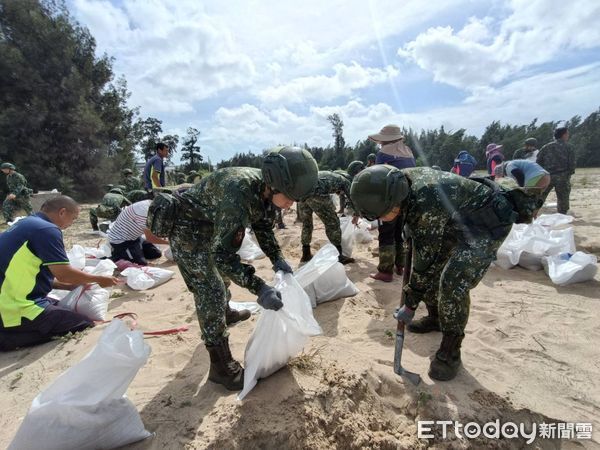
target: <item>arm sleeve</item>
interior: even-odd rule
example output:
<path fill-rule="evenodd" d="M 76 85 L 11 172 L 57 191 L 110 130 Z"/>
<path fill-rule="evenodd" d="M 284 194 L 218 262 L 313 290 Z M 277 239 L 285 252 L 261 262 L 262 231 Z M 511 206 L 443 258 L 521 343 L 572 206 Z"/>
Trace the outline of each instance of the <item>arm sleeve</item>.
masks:
<path fill-rule="evenodd" d="M 59 229 L 53 227 L 51 228 L 47 228 L 36 234 L 30 240 L 30 244 L 35 255 L 42 260 L 42 265 L 45 266 L 57 264 L 69 264 L 69 260 L 65 251 L 62 233 Z"/>
<path fill-rule="evenodd" d="M 244 225 L 246 216 L 246 211 L 237 204 L 230 203 L 222 204 L 215 221 L 215 227 L 211 245 L 211 251 L 217 268 L 221 273 L 229 278 L 238 285 L 247 289 L 257 296 L 260 289 L 265 283 L 261 278 L 255 275 L 255 270 L 253 266 L 242 263 L 240 258 L 237 252 L 241 245 L 245 231 Z"/>
<path fill-rule="evenodd" d="M 274 265 L 276 260 L 283 258 L 281 250 L 273 232 L 273 221 L 266 218 L 251 225 L 256 237 L 258 243 L 260 247 Z"/>
<path fill-rule="evenodd" d="M 153 163 L 152 165 L 154 170 L 154 172 L 161 173 L 162 171 L 162 167 L 163 165 L 161 159 L 157 158 Z"/>
<path fill-rule="evenodd" d="M 22 195 L 22 192 L 26 185 L 25 179 L 20 174 L 13 177 L 13 180 L 9 187 L 10 193 L 13 194 L 18 197 Z"/>
<path fill-rule="evenodd" d="M 569 162 L 568 160 L 569 166 L 569 171 L 570 175 L 575 173 L 576 165 L 576 156 L 574 150 L 570 147 L 568 148 Z"/>

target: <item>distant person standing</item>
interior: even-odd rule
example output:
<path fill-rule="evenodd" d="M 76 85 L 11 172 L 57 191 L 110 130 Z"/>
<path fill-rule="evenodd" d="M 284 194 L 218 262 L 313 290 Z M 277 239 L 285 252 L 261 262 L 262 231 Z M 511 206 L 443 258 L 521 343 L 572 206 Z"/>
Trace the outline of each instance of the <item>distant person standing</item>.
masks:
<path fill-rule="evenodd" d="M 147 192 L 151 192 L 155 189 L 165 187 L 165 180 L 164 159 L 169 155 L 169 149 L 167 145 L 163 143 L 158 143 L 156 146 L 156 154 L 146 162 L 144 173 L 145 188 Z"/>
<path fill-rule="evenodd" d="M 520 160 L 518 159 L 533 161 L 531 162 L 536 162 L 537 156 L 539 152 L 537 148 L 537 140 L 534 138 L 527 138 L 524 142 L 524 147 L 521 148 L 515 151 L 513 155 L 513 160 Z"/>
<path fill-rule="evenodd" d="M 29 216 L 32 212 L 32 208 L 30 200 L 32 190 L 27 187 L 27 181 L 24 176 L 16 171 L 16 167 L 10 163 L 3 163 L 0 168 L 6 176 L 6 181 L 8 190 L 8 194 L 2 205 L 2 212 L 7 223 L 12 220 L 14 215 L 19 209 L 23 209 Z"/>
<path fill-rule="evenodd" d="M 490 143 L 486 148 L 487 170 L 489 175 L 493 178 L 495 171 L 496 166 L 500 164 L 504 161 L 504 156 L 502 152 L 503 146 L 494 143 Z"/>
<path fill-rule="evenodd" d="M 568 127 L 557 127 L 554 133 L 554 141 L 545 144 L 540 150 L 537 157 L 537 163 L 545 169 L 551 176 L 550 184 L 542 195 L 544 202 L 553 187 L 556 191 L 558 212 L 562 214 L 567 214 L 569 207 L 569 200 L 571 188 L 570 178 L 574 174 L 576 166 L 575 155 L 573 149 L 568 146 L 569 134 Z"/>
<path fill-rule="evenodd" d="M 376 161 L 376 154 L 372 153 L 367 156 L 366 165 L 368 167 L 375 165 Z"/>
<path fill-rule="evenodd" d="M 392 282 L 394 269 L 398 275 L 402 275 L 404 263 L 404 244 L 402 235 L 403 221 L 396 218 L 391 221 L 379 221 L 378 231 L 379 235 L 379 262 L 376 273 L 370 274 L 371 278 L 385 282 Z M 391 124 L 383 127 L 380 132 L 367 136 L 370 140 L 380 144 L 381 148 L 376 157 L 376 165 L 384 164 L 390 165 L 399 169 L 411 168 L 417 165 L 411 149 L 404 143 L 405 138 L 399 126 Z"/>

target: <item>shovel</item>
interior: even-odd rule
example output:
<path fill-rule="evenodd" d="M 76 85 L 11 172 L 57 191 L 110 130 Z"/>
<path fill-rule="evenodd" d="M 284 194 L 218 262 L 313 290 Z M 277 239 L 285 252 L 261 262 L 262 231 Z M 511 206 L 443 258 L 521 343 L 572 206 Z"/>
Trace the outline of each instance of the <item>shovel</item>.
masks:
<path fill-rule="evenodd" d="M 394 356 L 394 372 L 398 375 L 402 376 L 406 378 L 415 385 L 419 384 L 421 380 L 420 375 L 406 370 L 402 367 L 401 361 L 404 339 L 405 322 L 399 320 L 397 324 L 396 337 Z M 403 289 L 408 283 L 412 269 L 412 239 L 407 240 L 408 247 L 402 280 Z M 400 300 L 400 308 L 405 304 L 405 291 L 402 289 Z"/>

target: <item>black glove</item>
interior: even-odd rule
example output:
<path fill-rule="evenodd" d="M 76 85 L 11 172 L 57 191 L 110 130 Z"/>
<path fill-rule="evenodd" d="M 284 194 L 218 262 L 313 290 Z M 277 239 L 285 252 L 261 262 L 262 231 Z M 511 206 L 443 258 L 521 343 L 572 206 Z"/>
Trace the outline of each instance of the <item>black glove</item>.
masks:
<path fill-rule="evenodd" d="M 283 307 L 283 303 L 281 299 L 281 294 L 278 290 L 266 284 L 260 289 L 259 293 L 257 303 L 264 308 L 276 311 Z"/>
<path fill-rule="evenodd" d="M 293 274 L 293 271 L 290 265 L 283 259 L 278 259 L 274 264 L 273 269 L 276 273 L 278 271 L 282 271 L 285 273 Z"/>

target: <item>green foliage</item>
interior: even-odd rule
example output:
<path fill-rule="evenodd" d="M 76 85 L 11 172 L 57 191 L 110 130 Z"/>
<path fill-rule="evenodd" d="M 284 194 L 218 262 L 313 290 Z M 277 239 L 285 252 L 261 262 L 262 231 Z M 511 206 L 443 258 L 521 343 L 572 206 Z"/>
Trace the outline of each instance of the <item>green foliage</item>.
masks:
<path fill-rule="evenodd" d="M 200 162 L 204 161 L 200 151 L 201 147 L 197 144 L 200 133 L 200 131 L 190 126 L 187 130 L 187 135 L 182 144 L 182 155 L 181 157 L 182 161 L 189 161 L 186 165 L 186 171 L 197 170 L 200 168 Z"/>

